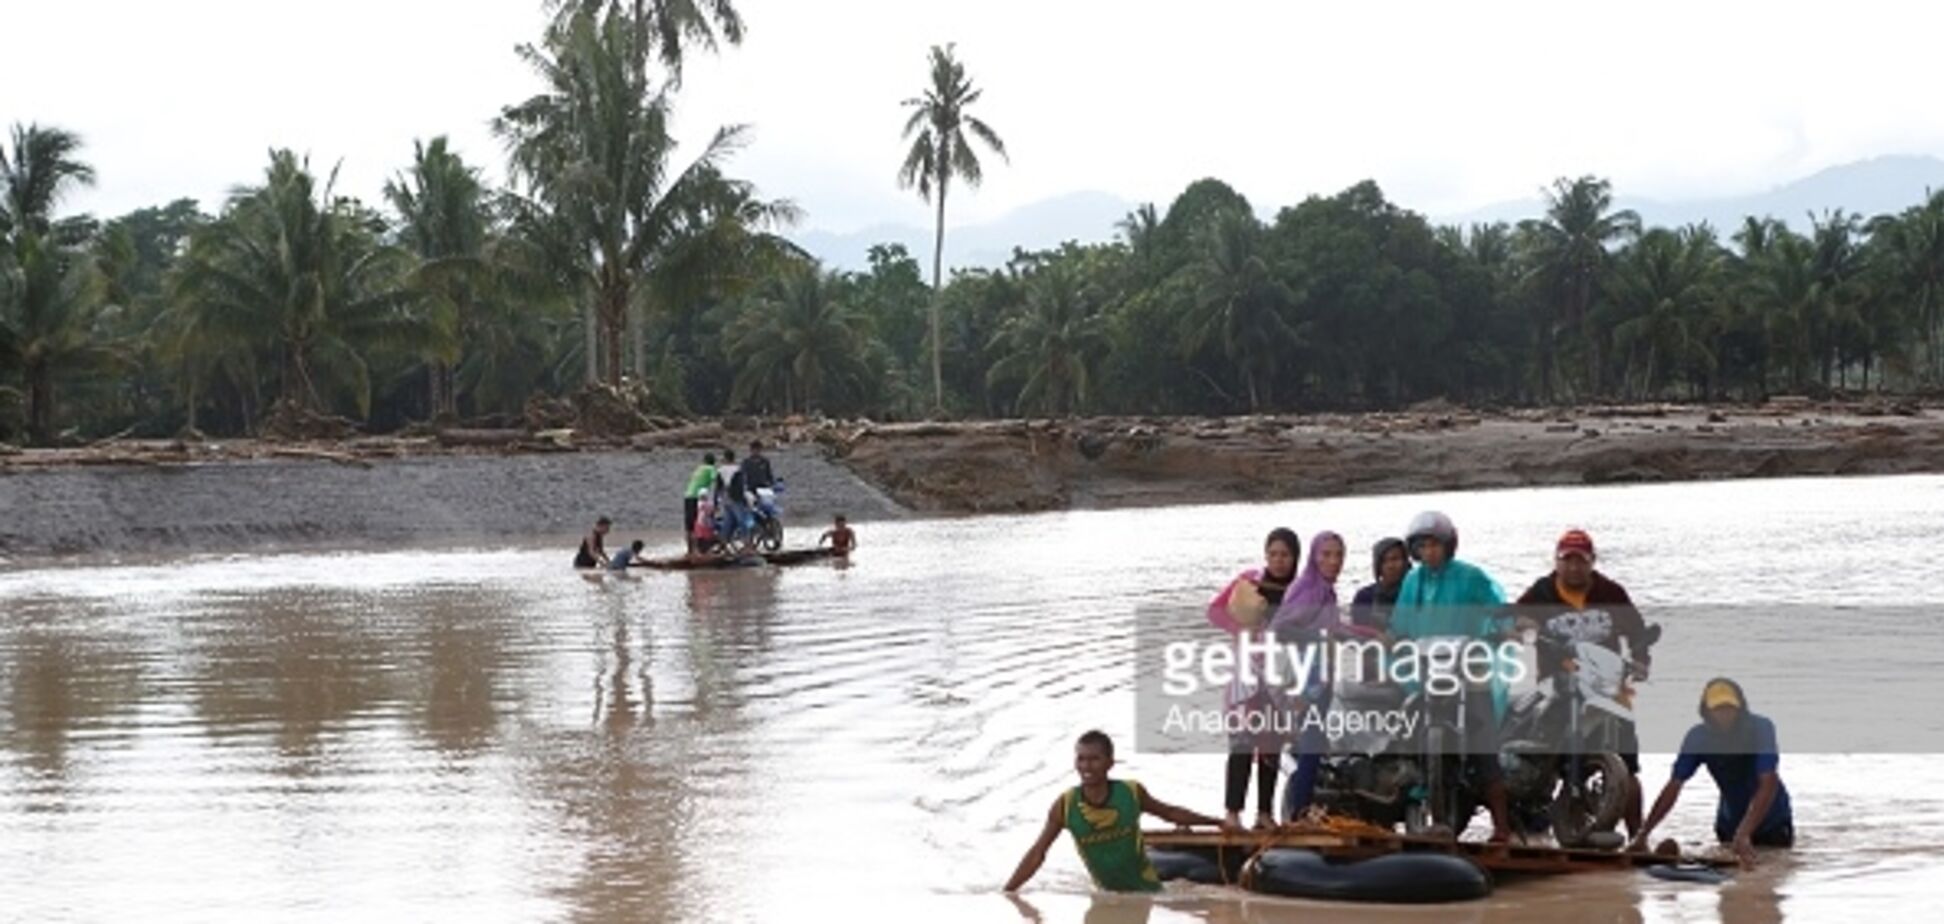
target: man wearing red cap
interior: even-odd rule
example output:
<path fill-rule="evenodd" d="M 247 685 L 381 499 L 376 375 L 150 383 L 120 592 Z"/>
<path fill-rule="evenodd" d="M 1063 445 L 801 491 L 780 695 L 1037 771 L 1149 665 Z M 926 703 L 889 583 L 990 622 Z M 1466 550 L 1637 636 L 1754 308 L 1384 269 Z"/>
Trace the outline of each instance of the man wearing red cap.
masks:
<path fill-rule="evenodd" d="M 1642 680 L 1647 676 L 1651 641 L 1646 623 L 1624 588 L 1594 568 L 1596 556 L 1592 538 L 1581 529 L 1570 529 L 1556 542 L 1553 571 L 1535 581 L 1516 602 L 1521 623 L 1530 623 L 1556 637 L 1600 645 L 1635 662 L 1634 675 Z M 1637 779 L 1629 789 L 1626 818 L 1629 833 L 1641 831 L 1641 796 Z M 1622 757 L 1635 775 L 1639 773 L 1637 736 L 1630 725 L 1625 731 Z M 1541 675 L 1549 673 L 1542 664 Z"/>

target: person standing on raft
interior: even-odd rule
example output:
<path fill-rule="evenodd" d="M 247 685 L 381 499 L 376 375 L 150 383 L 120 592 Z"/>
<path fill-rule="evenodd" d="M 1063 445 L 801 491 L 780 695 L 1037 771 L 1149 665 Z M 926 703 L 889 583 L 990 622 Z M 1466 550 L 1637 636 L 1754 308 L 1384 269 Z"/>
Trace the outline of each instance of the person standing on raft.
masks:
<path fill-rule="evenodd" d="M 1335 587 L 1346 557 L 1346 545 L 1340 534 L 1325 530 L 1313 536 L 1307 562 L 1293 585 L 1289 587 L 1269 624 L 1269 631 L 1280 645 L 1327 645 L 1332 635 L 1344 633 Z M 1330 745 L 1321 725 L 1309 722 L 1312 717 L 1325 715 L 1331 710 L 1332 694 L 1330 682 L 1319 662 L 1307 677 L 1295 678 L 1289 708 L 1296 719 L 1298 731 L 1294 743 L 1296 766 L 1285 791 L 1283 819 L 1292 822 L 1311 804 L 1320 764 Z"/>
<path fill-rule="evenodd" d="M 1114 780 L 1107 776 L 1114 764 L 1114 742 L 1104 733 L 1093 729 L 1081 735 L 1075 746 L 1074 766 L 1082 783 L 1064 793 L 1053 803 L 1039 837 L 1022 858 L 1003 891 L 1016 892 L 1036 874 L 1062 830 L 1069 831 L 1096 887 L 1113 892 L 1152 892 L 1161 890 L 1161 881 L 1148 858 L 1139 823 L 1145 813 L 1182 825 L 1220 825 L 1220 820 L 1162 802 L 1134 780 Z"/>
<path fill-rule="evenodd" d="M 1455 636 L 1488 642 L 1497 641 L 1507 634 L 1511 620 L 1499 614 L 1507 599 L 1500 585 L 1476 565 L 1457 559 L 1458 531 L 1449 517 L 1438 511 L 1425 511 L 1413 519 L 1406 533 L 1406 550 L 1418 563 L 1401 582 L 1389 629 L 1395 638 L 1414 639 Z M 1473 763 L 1485 786 L 1484 797 L 1492 822 L 1491 842 L 1502 843 L 1510 841 L 1508 799 L 1498 758 L 1498 728 L 1505 689 L 1495 678 L 1490 695 L 1467 698 L 1468 754 L 1462 756 Z"/>
<path fill-rule="evenodd" d="M 1743 688 L 1728 678 L 1715 678 L 1704 686 L 1699 708 L 1702 721 L 1692 727 L 1684 738 L 1671 775 L 1643 826 L 1633 840 L 1632 849 L 1644 850 L 1649 835 L 1674 808 L 1687 780 L 1705 765 L 1719 792 L 1715 823 L 1717 840 L 1730 846 L 1745 868 L 1756 863 L 1755 846 L 1792 848 L 1794 839 L 1792 810 L 1789 795 L 1779 776 L 1779 746 L 1774 722 L 1749 710 Z"/>
<path fill-rule="evenodd" d="M 1374 544 L 1372 554 L 1374 581 L 1358 589 L 1353 596 L 1350 614 L 1353 625 L 1381 632 L 1388 629 L 1392 612 L 1403 580 L 1410 566 L 1405 542 L 1401 538 L 1387 537 Z"/>
<path fill-rule="evenodd" d="M 1274 826 L 1274 794 L 1283 749 L 1291 736 L 1280 733 L 1277 727 L 1292 728 L 1287 692 L 1267 682 L 1266 665 L 1259 660 L 1247 671 L 1239 670 L 1224 692 L 1225 712 L 1241 731 L 1230 736 L 1230 752 L 1226 769 L 1225 803 L 1227 824 L 1239 828 L 1252 769 L 1257 776 L 1257 828 L 1266 829 Z M 1266 627 L 1295 580 L 1301 542 L 1291 529 L 1278 527 L 1265 539 L 1265 567 L 1243 571 L 1212 600 L 1206 612 L 1209 623 L 1240 639 L 1246 635 L 1255 644 L 1267 646 Z"/>
<path fill-rule="evenodd" d="M 701 464 L 693 472 L 685 488 L 684 497 L 683 529 L 689 552 L 693 553 L 698 550 L 695 535 L 695 525 L 700 509 L 702 499 L 713 491 L 716 478 L 716 456 L 712 453 L 706 453 Z"/>

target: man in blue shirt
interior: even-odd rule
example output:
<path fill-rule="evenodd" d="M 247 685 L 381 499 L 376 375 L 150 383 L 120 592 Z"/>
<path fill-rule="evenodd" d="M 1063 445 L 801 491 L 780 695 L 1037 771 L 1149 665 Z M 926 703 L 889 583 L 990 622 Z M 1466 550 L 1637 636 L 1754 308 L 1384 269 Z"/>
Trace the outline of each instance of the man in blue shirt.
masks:
<path fill-rule="evenodd" d="M 1703 719 L 1686 733 L 1670 779 L 1662 791 L 1648 819 L 1634 841 L 1634 849 L 1644 849 L 1649 834 L 1675 806 L 1684 785 L 1702 766 L 1707 768 L 1720 793 L 1714 830 L 1719 841 L 1730 845 L 1745 867 L 1755 863 L 1754 846 L 1791 848 L 1794 838 L 1792 811 L 1787 790 L 1778 776 L 1779 750 L 1774 722 L 1750 711 L 1741 686 L 1726 678 L 1716 678 L 1705 685 L 1699 710 Z"/>

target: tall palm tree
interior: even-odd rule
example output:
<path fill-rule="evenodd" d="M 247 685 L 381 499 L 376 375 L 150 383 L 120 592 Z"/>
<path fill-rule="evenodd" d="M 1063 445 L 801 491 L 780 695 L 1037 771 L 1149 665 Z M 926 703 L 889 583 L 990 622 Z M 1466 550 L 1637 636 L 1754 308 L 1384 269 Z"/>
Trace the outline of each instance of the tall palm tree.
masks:
<path fill-rule="evenodd" d="M 1573 179 L 1560 178 L 1546 191 L 1547 217 L 1521 223 L 1536 251 L 1532 255 L 1533 282 L 1539 291 L 1540 391 L 1542 397 L 1551 398 L 1557 334 L 1561 329 L 1581 332 L 1591 353 L 1592 391 L 1601 389 L 1601 350 L 1596 332 L 1585 330 L 1584 321 L 1593 307 L 1601 280 L 1609 267 L 1612 246 L 1639 234 L 1640 217 L 1631 210 L 1614 210 L 1610 182 L 1590 176 Z"/>
<path fill-rule="evenodd" d="M 52 437 L 56 372 L 76 372 L 107 359 L 111 353 L 95 337 L 94 320 L 104 300 L 99 275 L 82 246 L 92 232 L 94 223 L 86 216 L 55 218 L 61 200 L 75 188 L 93 184 L 94 170 L 76 156 L 82 144 L 78 135 L 58 129 L 16 124 L 12 129 L 10 147 L 0 147 L 0 373 L 18 367 L 26 392 L 28 434 L 40 442 Z"/>
<path fill-rule="evenodd" d="M 547 249 L 563 261 L 559 271 L 585 293 L 588 305 L 586 379 L 620 383 L 630 313 L 642 310 L 640 291 L 654 269 L 686 242 L 724 220 L 759 226 L 789 222 L 796 212 L 788 203 L 758 203 L 749 184 L 723 175 L 722 163 L 746 142 L 744 126 L 720 128 L 695 160 L 679 170 L 673 162 L 676 144 L 669 127 L 669 99 L 665 90 L 656 90 L 633 64 L 641 46 L 631 22 L 612 10 L 603 19 L 577 14 L 569 31 L 551 36 L 544 50 L 526 46 L 520 51 L 547 84 L 543 93 L 503 110 L 494 127 L 510 146 L 512 172 L 526 187 L 530 224 L 554 239 Z"/>
<path fill-rule="evenodd" d="M 372 386 L 371 356 L 374 349 L 425 350 L 435 333 L 422 315 L 412 311 L 418 297 L 404 285 L 410 259 L 401 249 L 382 245 L 371 231 L 372 216 L 333 195 L 335 171 L 319 186 L 306 161 L 287 150 L 276 150 L 261 185 L 235 189 L 223 216 L 194 232 L 174 280 L 176 335 L 194 339 L 183 346 L 194 372 L 275 367 L 278 405 L 295 410 L 330 410 L 333 396 L 349 396 L 359 415 L 369 414 Z"/>
<path fill-rule="evenodd" d="M 1925 381 L 1934 382 L 1940 371 L 1940 327 L 1944 325 L 1944 190 L 1929 193 L 1924 203 L 1913 206 L 1896 215 L 1880 216 L 1868 227 L 1877 255 L 1880 274 L 1888 289 L 1907 301 L 1926 346 Z"/>
<path fill-rule="evenodd" d="M 471 309 L 488 274 L 482 258 L 491 222 L 486 189 L 477 171 L 449 148 L 446 137 L 439 135 L 429 143 L 415 142 L 413 168 L 385 184 L 384 195 L 399 215 L 398 235 L 401 243 L 417 260 L 410 282 L 431 309 L 440 334 L 438 348 L 427 364 L 429 411 L 434 416 L 456 416 L 457 400 L 453 370 L 461 360 L 465 335 L 473 321 Z"/>
<path fill-rule="evenodd" d="M 1105 320 L 1096 297 L 1080 270 L 1063 261 L 1026 274 L 1023 290 L 1024 300 L 992 339 L 989 348 L 1004 352 L 988 371 L 988 383 L 1022 379 L 1014 409 L 1021 411 L 1036 409 L 1050 414 L 1077 411 L 1086 406 L 1094 364 L 1107 348 Z"/>
<path fill-rule="evenodd" d="M 942 255 L 946 201 L 951 182 L 956 179 L 975 189 L 982 182 L 983 169 L 978 155 L 967 137 L 967 132 L 1003 159 L 1007 158 L 1004 142 L 990 126 L 968 111 L 981 98 L 983 90 L 975 88 L 952 44 L 930 48 L 930 82 L 923 95 L 905 100 L 902 105 L 911 111 L 902 134 L 912 142 L 898 175 L 901 187 L 916 187 L 921 197 L 936 206 L 933 286 L 934 294 L 931 312 L 932 370 L 935 409 L 943 409 L 942 343 L 937 292 L 942 291 Z"/>
<path fill-rule="evenodd" d="M 1306 327 L 1292 322 L 1291 318 L 1297 299 L 1293 290 L 1278 274 L 1263 251 L 1263 232 L 1255 217 L 1245 212 L 1226 210 L 1215 214 L 1199 234 L 1199 257 L 1191 266 L 1193 308 L 1188 317 L 1185 346 L 1193 353 L 1215 344 L 1240 373 L 1252 413 L 1271 401 L 1274 372 L 1294 350 L 1303 347 Z"/>
<path fill-rule="evenodd" d="M 554 15 L 553 28 L 562 34 L 571 33 L 576 17 L 584 15 L 599 19 L 611 14 L 620 14 L 635 31 L 635 65 L 643 68 L 651 59 L 658 60 L 668 73 L 671 84 L 680 85 L 685 56 L 689 48 L 698 46 L 713 53 L 721 44 L 740 45 L 745 33 L 745 25 L 732 0 L 546 0 Z"/>
<path fill-rule="evenodd" d="M 1644 353 L 1638 381 L 1641 393 L 1651 396 L 1657 391 L 1663 371 L 1712 365 L 1706 329 L 1718 290 L 1721 253 L 1712 230 L 1703 226 L 1674 231 L 1656 229 L 1646 232 L 1617 258 L 1611 286 L 1611 300 L 1624 318 L 1612 326 L 1615 345 L 1628 358 L 1627 373 L 1634 372 L 1633 358 Z"/>
<path fill-rule="evenodd" d="M 815 264 L 802 264 L 774 275 L 739 319 L 730 347 L 730 356 L 739 368 L 731 401 L 740 404 L 765 397 L 780 397 L 785 411 L 818 411 L 835 390 L 858 390 L 868 374 L 866 357 L 871 339 L 865 316 L 849 301 L 846 282 L 840 275 L 822 272 Z"/>

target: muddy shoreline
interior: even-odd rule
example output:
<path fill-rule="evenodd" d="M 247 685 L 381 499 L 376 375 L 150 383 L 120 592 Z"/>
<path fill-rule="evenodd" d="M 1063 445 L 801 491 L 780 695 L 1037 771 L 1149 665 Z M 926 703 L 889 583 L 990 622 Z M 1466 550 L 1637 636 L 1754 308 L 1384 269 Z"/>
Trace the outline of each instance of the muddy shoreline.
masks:
<path fill-rule="evenodd" d="M 567 431 L 449 431 L 434 436 L 305 442 L 113 442 L 75 449 L 11 451 L 0 456 L 0 557 L 20 561 L 50 557 L 519 541 L 554 535 L 569 543 L 597 512 L 615 517 L 622 537 L 675 543 L 680 488 L 704 447 L 745 445 L 754 435 L 782 445 L 772 454 L 788 483 L 787 516 L 805 532 L 841 511 L 861 521 L 891 517 L 1130 507 L 1527 486 L 1944 472 L 1944 411 L 1908 403 L 1820 405 L 1786 399 L 1758 407 L 1635 406 L 1485 413 L 1434 406 L 1393 414 L 1274 416 L 1213 419 L 1131 418 L 900 424 L 802 420 L 692 423 L 623 440 L 588 439 Z"/>

